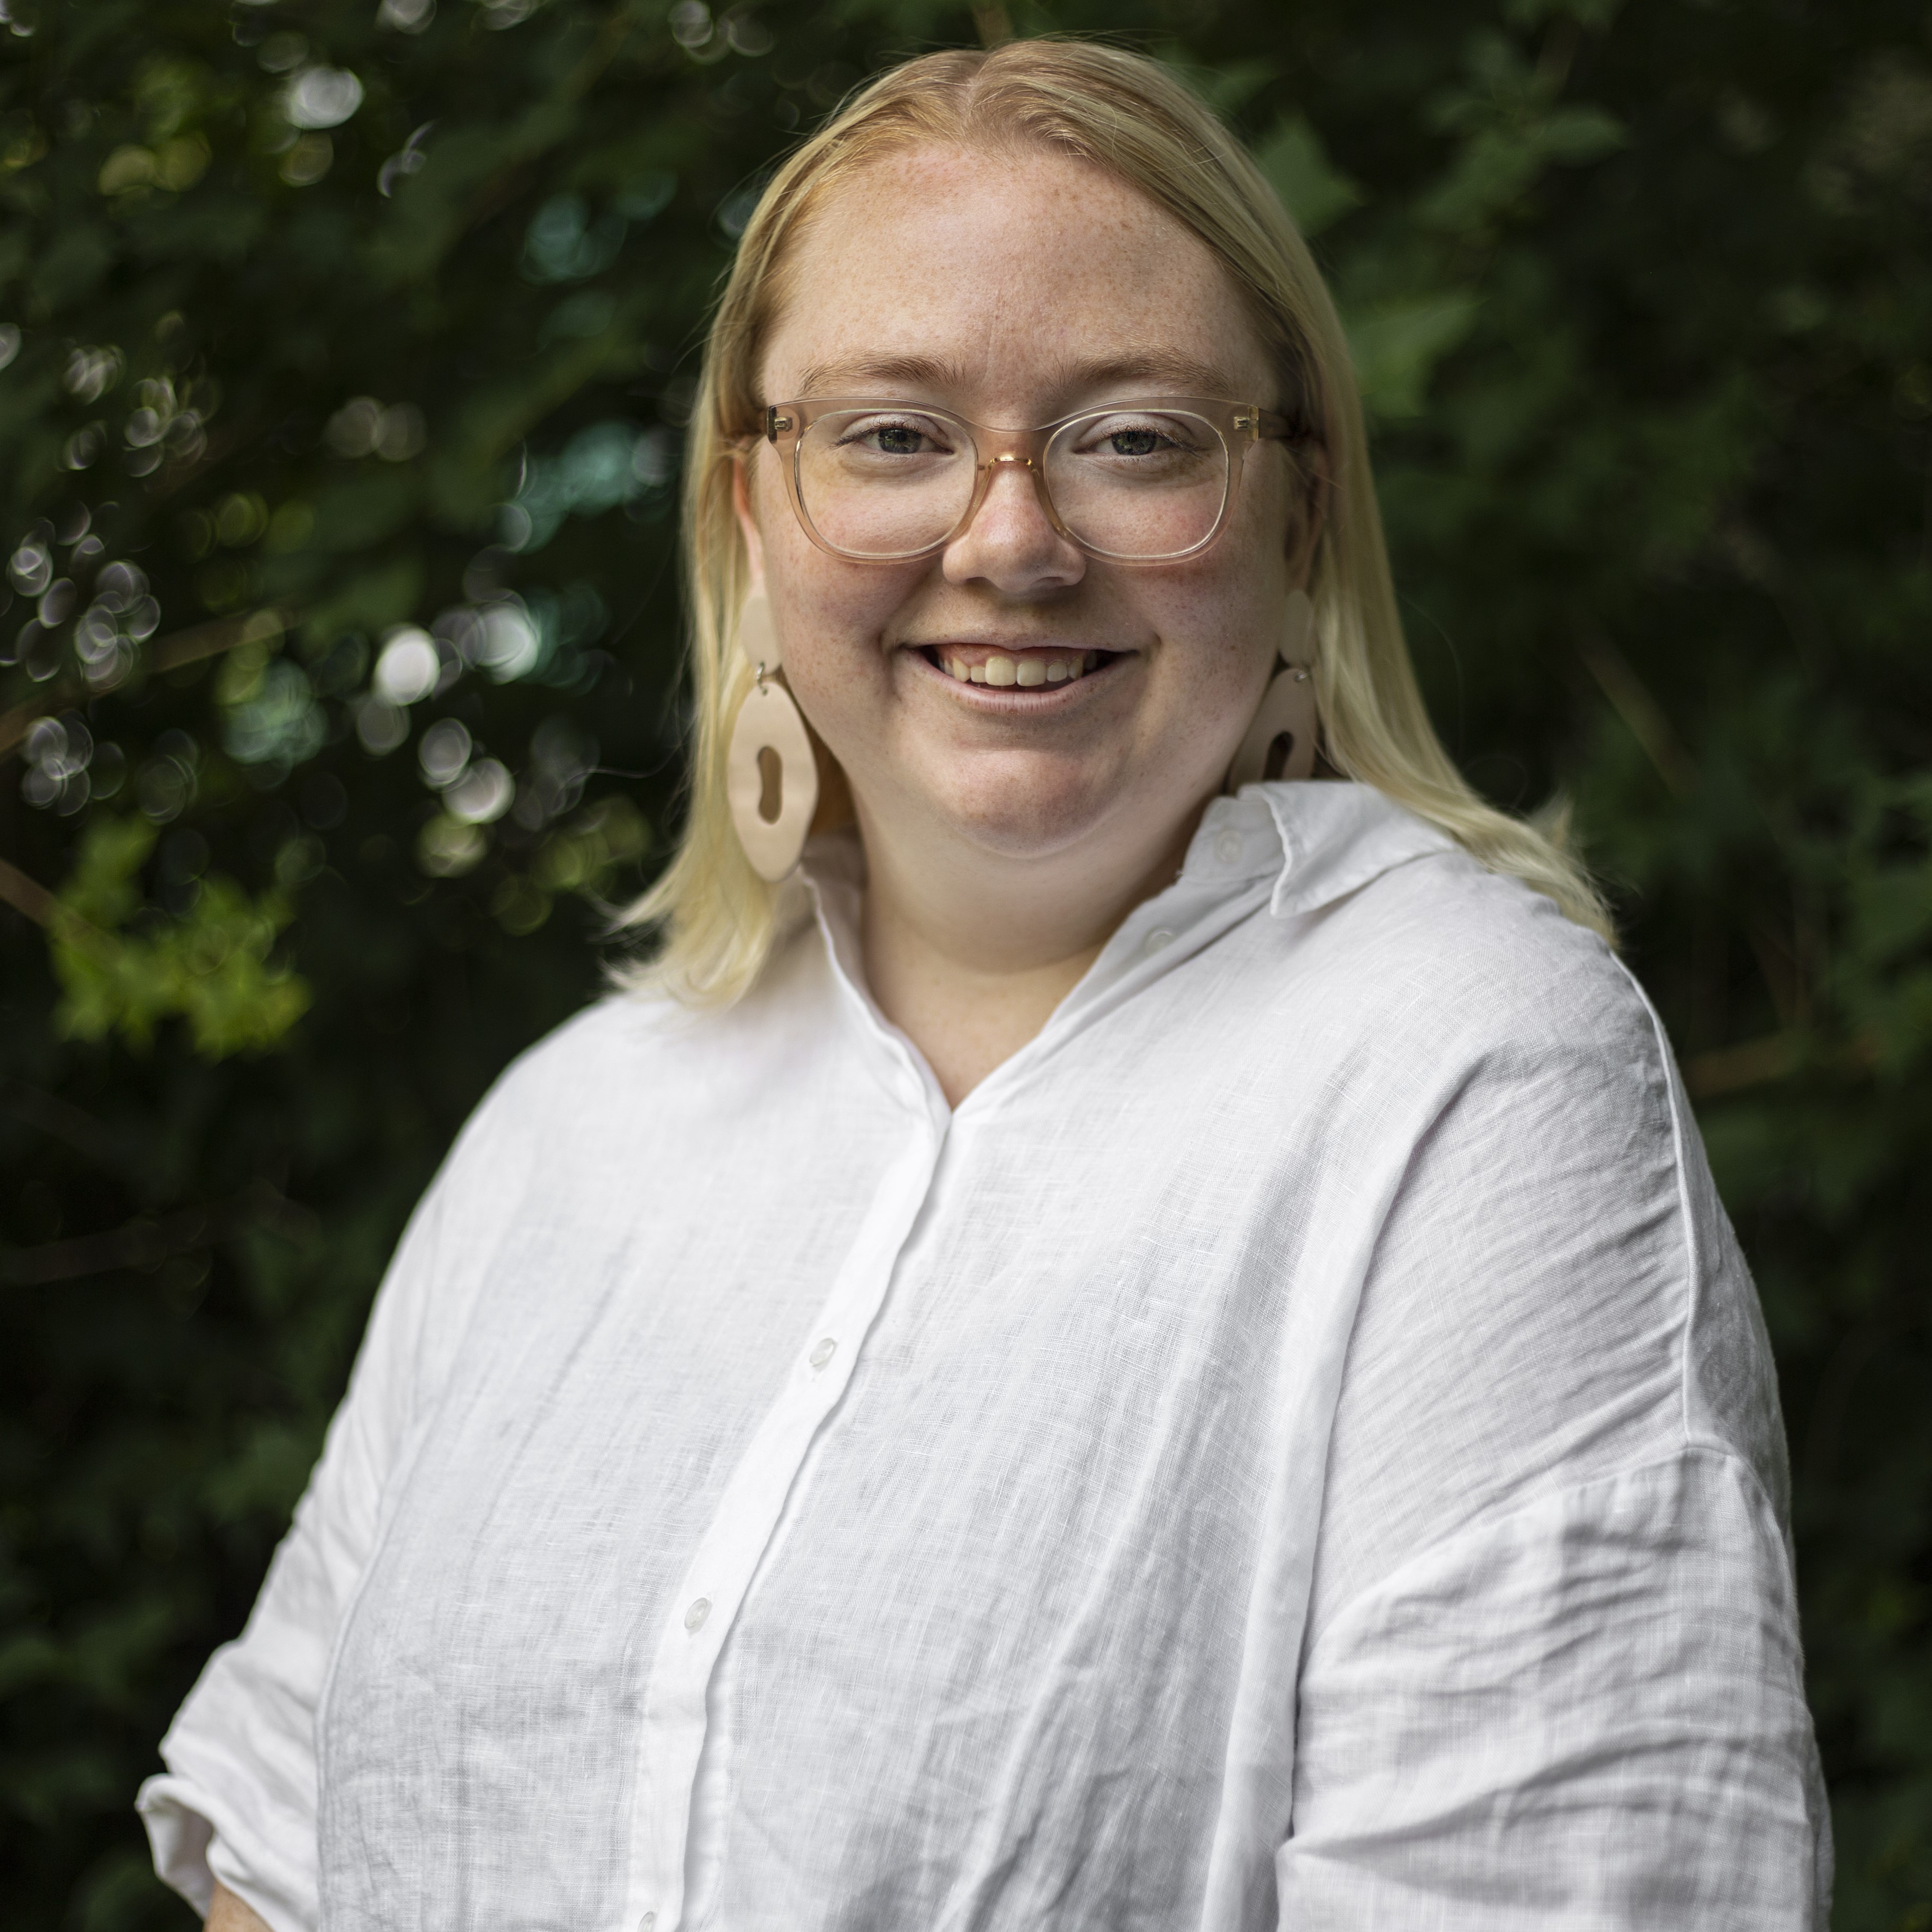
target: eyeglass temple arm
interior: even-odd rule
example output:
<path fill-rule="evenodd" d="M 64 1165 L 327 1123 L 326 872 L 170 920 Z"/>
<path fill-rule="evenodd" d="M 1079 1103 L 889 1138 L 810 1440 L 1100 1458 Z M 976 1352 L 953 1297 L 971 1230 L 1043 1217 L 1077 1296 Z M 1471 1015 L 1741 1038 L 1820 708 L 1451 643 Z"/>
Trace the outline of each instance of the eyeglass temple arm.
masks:
<path fill-rule="evenodd" d="M 1303 424 L 1282 414 L 1251 405 L 1244 406 L 1233 417 L 1232 427 L 1238 432 L 1246 432 L 1252 440 L 1272 440 L 1296 443 L 1313 440 L 1312 432 Z"/>

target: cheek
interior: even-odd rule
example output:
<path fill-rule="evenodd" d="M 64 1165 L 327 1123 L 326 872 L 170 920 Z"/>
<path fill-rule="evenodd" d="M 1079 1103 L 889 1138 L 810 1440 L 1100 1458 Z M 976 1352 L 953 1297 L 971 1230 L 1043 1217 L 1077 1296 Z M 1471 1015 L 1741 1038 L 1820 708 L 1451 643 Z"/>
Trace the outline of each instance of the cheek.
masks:
<path fill-rule="evenodd" d="M 1275 662 L 1284 633 L 1288 579 L 1286 566 L 1270 543 L 1246 544 L 1190 584 L 1176 586 L 1162 629 L 1167 641 L 1169 674 L 1176 683 L 1186 686 L 1193 701 L 1214 709 L 1251 707 Z"/>
<path fill-rule="evenodd" d="M 1237 667 L 1233 674 L 1244 684 L 1264 679 L 1274 667 L 1285 635 L 1287 599 L 1291 585 L 1288 508 L 1280 489 L 1264 488 L 1238 503 L 1234 526 L 1227 534 L 1234 540 L 1218 569 L 1211 596 L 1214 622 L 1227 658 Z"/>
<path fill-rule="evenodd" d="M 775 506 L 759 505 L 766 584 L 784 655 L 787 682 L 808 722 L 837 754 L 856 740 L 876 736 L 875 716 L 890 693 L 890 664 L 882 640 L 891 620 L 910 592 L 901 572 L 851 565 L 817 549 L 799 527 L 781 490 Z"/>
<path fill-rule="evenodd" d="M 766 475 L 754 492 L 753 502 L 761 540 L 765 578 L 788 670 L 803 673 L 825 656 L 848 652 L 868 635 L 875 637 L 891 606 L 877 573 L 856 568 L 818 549 L 800 526 L 780 484 Z"/>

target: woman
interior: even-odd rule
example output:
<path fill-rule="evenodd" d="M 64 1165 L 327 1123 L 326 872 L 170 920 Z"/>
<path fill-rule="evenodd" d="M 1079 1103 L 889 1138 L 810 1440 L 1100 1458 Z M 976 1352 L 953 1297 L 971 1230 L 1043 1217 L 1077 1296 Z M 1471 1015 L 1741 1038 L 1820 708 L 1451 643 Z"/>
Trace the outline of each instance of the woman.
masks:
<path fill-rule="evenodd" d="M 930 1928 L 1792 1928 L 1822 1925 L 1828 1850 L 1792 1601 L 1780 1429 L 1760 1316 L 1654 1017 L 1606 946 L 1599 904 L 1570 860 L 1468 791 L 1430 734 L 1401 644 L 1345 349 L 1310 256 L 1258 175 L 1205 110 L 1148 62 L 1094 46 L 1036 42 L 915 60 L 866 89 L 778 176 L 748 230 L 710 339 L 686 504 L 700 725 L 688 835 L 640 915 L 665 935 L 652 968 L 514 1066 L 468 1127 L 404 1240 L 322 1459 L 244 1636 L 211 1661 L 141 1798 L 161 1871 L 223 1925 L 926 1932 Z"/>

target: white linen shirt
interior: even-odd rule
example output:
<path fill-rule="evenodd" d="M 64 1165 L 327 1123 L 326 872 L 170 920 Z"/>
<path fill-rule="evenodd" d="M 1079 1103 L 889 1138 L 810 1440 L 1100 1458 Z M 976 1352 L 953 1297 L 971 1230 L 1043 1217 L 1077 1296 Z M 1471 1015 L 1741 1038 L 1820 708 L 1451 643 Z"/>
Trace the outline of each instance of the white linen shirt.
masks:
<path fill-rule="evenodd" d="M 614 997 L 566 1026 L 508 1071 L 467 1127 L 401 1244 L 322 1458 L 243 1635 L 210 1660 L 140 1797 L 161 1874 L 204 1907 L 215 1876 L 280 1932 L 1178 1932 L 1822 1928 L 1829 1846 L 1797 1640 L 1777 1401 L 1760 1313 L 1654 1016 L 1603 943 L 1366 788 L 1298 782 L 1214 802 L 1174 884 L 1132 913 L 1038 1036 L 950 1111 L 923 1061 L 862 990 L 856 847 L 820 842 L 796 926 L 754 994 L 724 1013 Z"/>

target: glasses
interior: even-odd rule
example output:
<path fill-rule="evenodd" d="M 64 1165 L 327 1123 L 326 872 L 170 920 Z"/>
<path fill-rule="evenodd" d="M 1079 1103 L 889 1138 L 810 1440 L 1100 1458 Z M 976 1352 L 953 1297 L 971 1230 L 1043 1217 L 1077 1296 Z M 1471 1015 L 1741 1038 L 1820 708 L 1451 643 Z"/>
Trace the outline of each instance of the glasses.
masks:
<path fill-rule="evenodd" d="M 1262 440 L 1306 441 L 1286 418 L 1256 405 L 1214 399 L 1168 398 L 1113 404 L 1029 430 L 991 429 L 937 407 L 852 399 L 788 402 L 766 409 L 762 433 L 779 453 L 793 506 L 807 535 L 821 548 L 848 560 L 880 563 L 910 561 L 942 550 L 970 525 L 997 474 L 1009 468 L 1030 473 L 1042 512 L 1061 536 L 1095 559 L 1127 562 L 1171 562 L 1199 554 L 1219 536 L 1234 500 L 1246 449 Z"/>

